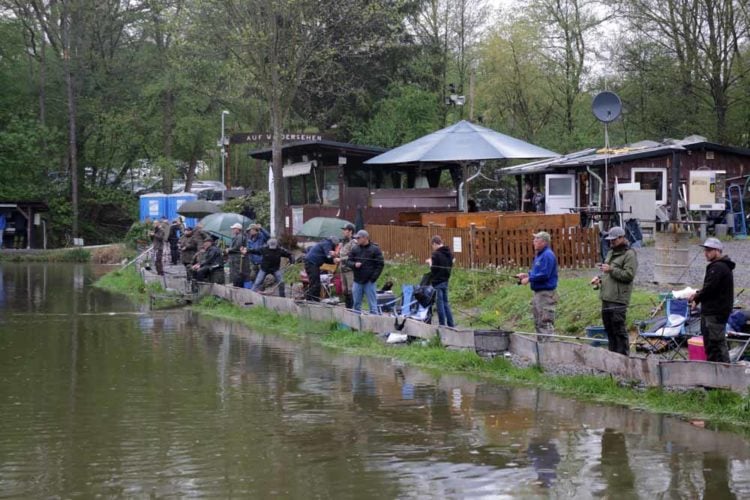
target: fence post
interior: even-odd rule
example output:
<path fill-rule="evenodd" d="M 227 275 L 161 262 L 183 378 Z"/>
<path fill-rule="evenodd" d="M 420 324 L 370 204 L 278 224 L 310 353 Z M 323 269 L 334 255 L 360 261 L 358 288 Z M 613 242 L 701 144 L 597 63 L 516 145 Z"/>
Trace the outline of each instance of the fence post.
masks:
<path fill-rule="evenodd" d="M 474 259 L 475 249 L 475 243 L 476 223 L 470 223 L 470 269 L 474 269 L 475 265 Z"/>

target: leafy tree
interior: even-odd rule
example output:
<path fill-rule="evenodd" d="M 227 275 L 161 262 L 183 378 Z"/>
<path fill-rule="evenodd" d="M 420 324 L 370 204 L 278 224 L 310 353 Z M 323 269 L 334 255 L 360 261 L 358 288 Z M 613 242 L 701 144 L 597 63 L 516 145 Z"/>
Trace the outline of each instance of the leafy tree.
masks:
<path fill-rule="evenodd" d="M 359 131 L 354 134 L 353 140 L 358 143 L 388 147 L 394 147 L 416 139 L 435 130 L 440 126 L 440 109 L 436 102 L 434 94 L 410 85 L 396 85 L 389 88 L 389 96 L 378 103 L 376 112 L 372 119 Z"/>

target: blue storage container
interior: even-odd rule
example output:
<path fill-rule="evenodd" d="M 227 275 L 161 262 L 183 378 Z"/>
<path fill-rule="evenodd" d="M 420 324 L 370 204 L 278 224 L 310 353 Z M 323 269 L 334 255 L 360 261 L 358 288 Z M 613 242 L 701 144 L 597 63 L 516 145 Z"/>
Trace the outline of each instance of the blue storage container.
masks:
<path fill-rule="evenodd" d="M 592 339 L 597 339 L 608 340 L 608 337 L 606 331 L 603 326 L 589 326 L 585 328 L 586 336 Z M 604 342 L 593 341 L 589 343 L 593 347 L 607 347 L 608 343 Z"/>
<path fill-rule="evenodd" d="M 177 212 L 182 204 L 188 201 L 192 201 L 197 200 L 197 195 L 194 193 L 188 193 L 183 192 L 179 193 L 174 193 L 167 196 L 167 215 L 170 221 L 170 222 L 180 216 Z M 194 227 L 197 223 L 199 219 L 193 218 L 183 218 L 185 226 Z"/>
<path fill-rule="evenodd" d="M 140 209 L 139 220 L 143 221 L 147 218 L 154 220 L 168 215 L 167 199 L 167 195 L 163 193 L 148 193 L 140 196 Z"/>

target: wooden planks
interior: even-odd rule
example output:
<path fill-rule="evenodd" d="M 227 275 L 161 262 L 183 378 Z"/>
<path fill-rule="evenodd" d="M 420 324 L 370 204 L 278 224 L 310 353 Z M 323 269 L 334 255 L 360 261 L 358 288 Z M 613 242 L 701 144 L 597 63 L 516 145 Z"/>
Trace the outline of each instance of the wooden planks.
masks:
<path fill-rule="evenodd" d="M 529 267 L 533 261 L 532 232 L 527 229 L 504 230 L 489 228 L 454 228 L 433 226 L 427 227 L 412 227 L 389 225 L 367 225 L 372 240 L 378 244 L 388 259 L 406 259 L 421 263 L 431 256 L 430 238 L 437 233 L 454 252 L 456 265 L 462 267 L 483 267 L 487 265 L 506 267 Z M 551 246 L 558 259 L 559 266 L 565 268 L 585 268 L 592 267 L 599 261 L 598 252 L 598 233 L 597 229 L 574 227 L 547 229 L 551 236 Z"/>

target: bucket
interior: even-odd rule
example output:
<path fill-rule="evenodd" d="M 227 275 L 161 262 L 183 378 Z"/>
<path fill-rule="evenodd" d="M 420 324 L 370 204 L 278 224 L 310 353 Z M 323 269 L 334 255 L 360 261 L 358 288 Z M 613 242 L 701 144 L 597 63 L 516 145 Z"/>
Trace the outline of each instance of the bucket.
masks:
<path fill-rule="evenodd" d="M 691 361 L 705 361 L 707 360 L 704 348 L 703 340 L 703 336 L 695 336 L 688 339 L 688 359 Z"/>
<path fill-rule="evenodd" d="M 500 330 L 475 330 L 474 335 L 475 351 L 485 353 L 494 352 L 503 352 L 508 350 L 510 340 L 509 336 L 511 332 Z"/>
<path fill-rule="evenodd" d="M 654 265 L 654 281 L 659 284 L 685 284 L 688 277 L 687 270 L 689 266 L 689 241 L 692 234 L 688 232 L 655 232 L 656 261 Z"/>
<path fill-rule="evenodd" d="M 605 330 L 603 326 L 589 326 L 585 328 L 586 337 L 589 338 L 596 339 L 607 340 L 607 335 Z M 608 343 L 604 342 L 593 341 L 589 343 L 593 347 L 606 347 Z"/>

